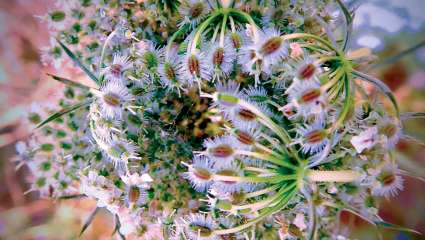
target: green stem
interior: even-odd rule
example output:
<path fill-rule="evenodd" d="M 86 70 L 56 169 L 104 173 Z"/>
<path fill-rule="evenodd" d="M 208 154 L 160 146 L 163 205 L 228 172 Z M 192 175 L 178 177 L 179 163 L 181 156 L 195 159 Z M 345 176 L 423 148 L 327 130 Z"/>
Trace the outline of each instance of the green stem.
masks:
<path fill-rule="evenodd" d="M 279 185 L 277 184 L 275 184 L 270 187 L 259 190 L 254 192 L 250 192 L 245 195 L 245 198 L 251 198 L 263 195 L 269 193 L 278 189 L 279 187 Z"/>
<path fill-rule="evenodd" d="M 309 180 L 315 182 L 352 182 L 358 180 L 361 175 L 359 172 L 351 170 L 338 170 L 332 171 L 312 170 L 308 170 L 307 174 L 306 175 Z"/>
<path fill-rule="evenodd" d="M 253 225 L 262 220 L 266 217 L 282 209 L 296 193 L 295 188 L 293 188 L 291 193 L 286 196 L 280 200 L 277 204 L 272 207 L 269 208 L 263 212 L 256 218 L 245 224 L 241 225 L 240 226 L 228 229 L 215 230 L 214 233 L 216 235 L 221 235 L 230 234 L 234 233 L 239 232 Z"/>
<path fill-rule="evenodd" d="M 235 9 L 229 9 L 229 12 L 239 16 L 246 20 L 254 29 L 253 35 L 254 33 L 254 38 L 257 39 L 258 35 L 258 27 L 254 20 L 248 13 Z"/>
<path fill-rule="evenodd" d="M 281 37 L 285 40 L 304 38 L 310 38 L 315 40 L 321 43 L 325 46 L 330 50 L 334 51 L 338 56 L 343 56 L 343 54 L 340 50 L 336 49 L 333 45 L 326 40 L 322 38 L 312 34 L 304 33 L 295 33 L 291 34 L 288 34 Z"/>
<path fill-rule="evenodd" d="M 232 33 L 235 33 L 236 31 L 236 29 L 233 17 L 229 15 L 229 17 L 231 28 Z"/>
<path fill-rule="evenodd" d="M 188 24 L 183 25 L 185 26 L 180 27 L 180 29 L 173 34 L 169 39 L 166 48 L 166 55 L 168 58 L 168 55 L 171 50 L 172 45 L 176 38 L 181 35 L 181 34 L 186 32 L 189 28 L 190 25 Z"/>
<path fill-rule="evenodd" d="M 283 161 L 284 159 L 283 155 L 282 158 L 282 159 L 277 158 L 271 155 L 267 155 L 255 152 L 238 150 L 237 153 L 237 154 L 251 157 L 266 161 L 271 162 L 277 165 L 289 168 L 293 170 L 297 170 L 297 167 L 296 167 L 289 163 Z"/>
<path fill-rule="evenodd" d="M 218 24 L 214 30 L 213 37 L 211 39 L 211 43 L 214 43 L 217 37 L 218 32 L 220 28 L 220 27 Z"/>
<path fill-rule="evenodd" d="M 197 45 L 198 42 L 202 34 L 205 30 L 211 23 L 215 18 L 219 16 L 225 12 L 224 9 L 221 9 L 216 11 L 201 24 L 196 30 L 195 36 L 194 37 L 191 43 L 188 47 L 188 51 L 193 52 L 191 53 L 195 52 Z"/>
<path fill-rule="evenodd" d="M 338 68 L 336 71 L 335 75 L 331 78 L 331 80 L 326 83 L 320 87 L 324 91 L 326 91 L 337 83 L 341 78 L 344 74 L 344 72 L 342 68 Z"/>
<path fill-rule="evenodd" d="M 226 13 L 228 12 L 224 13 L 224 16 L 221 27 L 220 40 L 220 47 L 224 47 L 225 32 L 226 28 L 227 21 L 228 17 L 228 13 Z"/>
<path fill-rule="evenodd" d="M 242 177 L 236 176 L 229 176 L 225 175 L 215 174 L 213 178 L 215 181 L 232 182 L 239 182 L 260 183 L 271 183 L 269 184 L 278 183 L 283 181 L 296 180 L 299 176 L 294 174 L 290 175 L 284 175 L 264 176 L 265 177 L 251 176 Z"/>
<path fill-rule="evenodd" d="M 265 208 L 265 207 L 270 206 L 271 206 L 273 202 L 278 199 L 282 197 L 282 196 L 293 188 L 294 184 L 290 184 L 290 185 L 283 187 L 274 195 L 272 195 L 260 201 L 248 204 L 242 205 L 233 205 L 232 208 L 233 209 L 237 210 L 250 209 L 254 211 Z"/>
<path fill-rule="evenodd" d="M 345 96 L 344 103 L 342 111 L 338 117 L 337 121 L 336 122 L 331 129 L 331 131 L 334 130 L 338 129 L 343 123 L 345 120 L 348 113 L 349 113 L 352 102 L 352 100 L 351 83 L 348 75 L 346 74 L 345 73 L 344 78 Z"/>

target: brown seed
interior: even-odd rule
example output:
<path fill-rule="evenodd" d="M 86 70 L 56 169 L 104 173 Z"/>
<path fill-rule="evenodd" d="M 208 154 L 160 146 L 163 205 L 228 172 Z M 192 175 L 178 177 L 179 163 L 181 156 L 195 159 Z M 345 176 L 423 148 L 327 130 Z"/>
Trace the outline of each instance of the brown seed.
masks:
<path fill-rule="evenodd" d="M 305 91 L 301 97 L 301 101 L 305 103 L 313 102 L 314 101 L 320 97 L 321 93 L 320 89 L 316 88 L 317 89 L 312 89 Z"/>
<path fill-rule="evenodd" d="M 237 49 L 241 48 L 241 44 L 242 45 L 240 36 L 236 33 L 232 33 L 231 35 L 231 39 L 233 47 Z"/>
<path fill-rule="evenodd" d="M 107 104 L 111 106 L 115 107 L 120 105 L 120 100 L 119 96 L 113 93 L 108 93 L 103 95 L 103 99 L 105 102 Z"/>
<path fill-rule="evenodd" d="M 196 76 L 199 76 L 200 72 L 199 60 L 197 59 L 195 55 L 193 55 L 189 57 L 188 62 L 189 69 L 190 73 Z"/>
<path fill-rule="evenodd" d="M 241 131 L 237 131 L 236 133 L 238 141 L 239 141 L 244 144 L 246 145 L 250 145 L 254 144 L 255 141 L 252 136 L 245 132 Z"/>
<path fill-rule="evenodd" d="M 323 130 L 315 130 L 309 133 L 304 137 L 306 142 L 311 143 L 316 143 L 320 142 L 324 140 L 326 136 L 326 132 Z"/>
<path fill-rule="evenodd" d="M 381 127 L 380 130 L 381 133 L 386 135 L 388 137 L 392 137 L 396 134 L 397 130 L 397 128 L 395 124 L 390 123 L 388 124 L 387 124 Z"/>
<path fill-rule="evenodd" d="M 239 117 L 246 121 L 252 121 L 256 119 L 256 115 L 251 111 L 247 109 L 240 109 L 238 113 Z"/>
<path fill-rule="evenodd" d="M 174 69 L 171 67 L 173 66 L 171 66 L 167 64 L 166 66 L 165 64 L 165 73 L 168 79 L 174 80 L 176 75 Z"/>
<path fill-rule="evenodd" d="M 282 38 L 278 37 L 273 37 L 271 38 L 265 42 L 261 48 L 260 52 L 265 55 L 268 55 L 273 53 L 281 47 L 283 41 Z"/>
<path fill-rule="evenodd" d="M 224 50 L 223 48 L 219 48 L 214 52 L 213 57 L 213 63 L 215 66 L 219 66 L 223 63 L 224 57 Z"/>
<path fill-rule="evenodd" d="M 196 168 L 193 173 L 197 178 L 208 181 L 209 180 L 211 179 L 211 174 L 208 170 L 201 168 Z"/>
<path fill-rule="evenodd" d="M 382 173 L 380 177 L 381 181 L 383 184 L 383 185 L 387 186 L 393 184 L 395 182 L 396 178 L 395 174 L 394 174 L 391 172 L 385 172 L 383 173 Z"/>
<path fill-rule="evenodd" d="M 117 64 L 114 64 L 110 66 L 110 73 L 115 76 L 120 76 L 122 71 L 122 69 L 121 65 Z"/>
<path fill-rule="evenodd" d="M 128 192 L 129 198 L 129 202 L 133 203 L 138 201 L 140 194 L 140 189 L 136 186 L 131 186 L 129 190 L 129 194 Z"/>
<path fill-rule="evenodd" d="M 304 80 L 302 79 L 307 79 L 311 78 L 314 74 L 316 70 L 316 68 L 314 64 L 311 63 L 304 66 L 302 66 L 299 72 L 299 79 Z"/>
<path fill-rule="evenodd" d="M 193 18 L 199 17 L 202 13 L 204 9 L 204 7 L 203 3 L 199 2 L 200 3 L 197 3 L 192 6 L 191 7 L 189 13 L 189 15 Z"/>
<path fill-rule="evenodd" d="M 190 229 L 195 232 L 200 234 L 199 235 L 202 237 L 206 237 L 211 236 L 212 232 L 214 232 L 210 228 L 206 226 L 203 226 L 193 223 L 190 224 Z"/>
<path fill-rule="evenodd" d="M 213 156 L 221 158 L 225 158 L 231 156 L 234 152 L 234 150 L 228 145 L 222 144 L 216 147 L 211 149 L 210 152 L 211 152 Z"/>

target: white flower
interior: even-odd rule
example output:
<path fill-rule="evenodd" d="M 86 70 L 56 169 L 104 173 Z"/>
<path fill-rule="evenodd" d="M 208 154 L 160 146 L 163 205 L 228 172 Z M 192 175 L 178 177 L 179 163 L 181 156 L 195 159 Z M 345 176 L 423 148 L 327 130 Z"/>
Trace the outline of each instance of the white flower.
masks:
<path fill-rule="evenodd" d="M 393 149 L 398 142 L 401 137 L 402 133 L 401 126 L 394 120 L 390 118 L 385 118 L 380 120 L 379 119 L 378 127 L 378 131 L 381 136 L 382 141 L 384 145 L 385 149 L 390 150 L 388 149 Z"/>
<path fill-rule="evenodd" d="M 358 136 L 353 136 L 350 141 L 354 148 L 356 149 L 357 153 L 361 153 L 366 149 L 371 149 L 377 143 L 378 137 L 378 131 L 377 127 L 370 127 L 365 130 L 361 132 L 360 132 Z"/>
<path fill-rule="evenodd" d="M 106 78 L 106 79 L 117 80 L 122 80 L 122 79 L 124 72 L 132 68 L 132 64 L 129 60 L 129 56 L 121 55 L 117 53 L 113 54 L 113 59 L 112 64 L 102 70 L 102 74 L 104 74 Z"/>
<path fill-rule="evenodd" d="M 386 163 L 382 168 L 378 169 L 378 173 L 374 174 L 375 179 L 372 186 L 372 193 L 377 196 L 392 197 L 396 195 L 399 191 L 403 189 L 403 184 L 404 180 L 400 175 L 400 171 L 395 163 Z"/>
<path fill-rule="evenodd" d="M 261 134 L 261 128 L 258 128 L 256 124 L 243 124 L 236 122 L 232 124 L 234 124 L 235 129 L 233 130 L 233 134 L 237 140 L 239 144 L 238 144 L 237 148 L 245 150 L 251 150 L 255 145 L 259 139 L 259 138 Z"/>
<path fill-rule="evenodd" d="M 236 147 L 236 139 L 232 136 L 221 136 L 213 139 L 206 139 L 204 142 L 204 146 L 206 149 L 204 153 L 207 156 L 214 162 L 215 166 L 221 166 L 231 164 L 234 160 L 235 155 L 237 150 Z"/>
<path fill-rule="evenodd" d="M 233 62 L 236 58 L 236 53 L 235 48 L 233 48 L 229 42 L 225 42 L 224 46 L 220 46 L 219 44 L 215 43 L 211 43 L 207 48 L 207 60 L 209 75 L 213 76 L 213 80 L 218 79 L 223 75 L 228 76 L 233 69 Z"/>
<path fill-rule="evenodd" d="M 306 118 L 310 116 L 316 116 L 317 119 L 320 119 L 326 114 L 327 98 L 326 94 L 320 87 L 316 82 L 309 81 L 307 82 L 297 82 L 290 87 L 287 91 L 288 97 L 289 102 L 292 102 L 297 108 L 297 113 Z"/>
<path fill-rule="evenodd" d="M 238 106 L 237 104 L 239 100 L 243 95 L 239 92 L 240 85 L 234 81 L 230 81 L 225 83 L 218 82 L 215 87 L 216 87 L 216 91 L 217 92 L 212 95 L 207 95 L 212 98 L 214 102 L 211 106 L 212 108 L 217 107 L 221 113 L 223 113 L 225 117 L 229 117 L 233 115 L 234 111 Z"/>
<path fill-rule="evenodd" d="M 203 52 L 198 52 L 194 53 L 190 52 L 185 54 L 181 59 L 181 75 L 188 85 L 192 85 L 193 83 L 198 82 L 198 83 L 202 80 L 210 80 L 211 76 L 209 71 L 208 68 L 208 64 L 206 60 L 205 55 Z"/>
<path fill-rule="evenodd" d="M 121 119 L 125 105 L 134 99 L 132 95 L 129 92 L 126 86 L 121 83 L 117 81 L 113 81 L 108 81 L 105 85 L 101 87 L 100 92 L 96 92 L 97 98 L 98 103 L 99 102 L 100 106 L 100 110 L 103 115 L 108 118 L 115 119 Z"/>
<path fill-rule="evenodd" d="M 132 173 L 134 174 L 129 174 L 121 176 L 121 180 L 127 185 L 143 186 L 147 186 L 147 184 L 153 182 L 153 178 L 147 173 L 142 173 L 144 174 L 140 175 L 137 173 Z"/>
<path fill-rule="evenodd" d="M 180 74 L 181 74 L 181 65 L 179 64 L 178 57 L 176 51 L 172 51 L 169 55 L 165 57 L 163 61 L 159 64 L 158 71 L 160 78 L 161 83 L 165 86 L 171 89 L 178 88 L 182 87 L 180 86 L 184 84 L 184 80 Z"/>
<path fill-rule="evenodd" d="M 184 24 L 189 23 L 192 28 L 196 26 L 208 13 L 210 9 L 209 5 L 204 1 L 194 0 L 184 0 L 186 1 L 182 1 L 182 3 L 180 7 L 179 8 L 180 15 L 181 17 L 182 15 L 183 19 L 179 24 L 179 26 L 183 26 Z"/>
<path fill-rule="evenodd" d="M 264 30 L 264 32 L 253 30 L 254 32 L 257 31 L 258 37 L 254 34 L 252 43 L 244 45 L 241 50 L 241 58 L 239 58 L 239 62 L 242 66 L 244 71 L 252 75 L 258 75 L 262 72 L 267 74 L 271 74 L 272 66 L 276 65 L 282 61 L 283 57 L 288 56 L 288 48 L 287 44 L 280 35 L 280 31 L 271 28 Z"/>
<path fill-rule="evenodd" d="M 187 165 L 188 169 L 188 172 L 183 173 L 183 177 L 189 180 L 194 189 L 199 192 L 204 192 L 209 188 L 212 183 L 213 176 L 215 171 L 214 170 L 212 164 L 212 162 L 204 156 L 195 156 L 191 165 Z"/>
<path fill-rule="evenodd" d="M 330 144 L 330 143 L 327 130 L 324 127 L 322 122 L 318 121 L 317 120 L 314 124 L 310 125 L 306 125 L 305 127 L 301 127 L 297 129 L 297 132 L 300 136 L 300 144 L 302 145 L 302 149 L 304 153 L 309 153 L 314 154 L 319 152 L 323 150 L 326 146 Z"/>
<path fill-rule="evenodd" d="M 216 224 L 211 217 L 206 215 L 200 214 L 191 214 L 191 215 L 187 217 L 182 219 L 182 220 L 185 224 L 184 228 L 184 232 L 186 233 L 188 240 L 218 240 L 221 238 L 213 233 L 216 228 Z"/>
<path fill-rule="evenodd" d="M 137 46 L 138 46 L 137 53 L 144 67 L 145 68 L 150 71 L 154 72 L 156 70 L 163 58 L 163 50 L 165 49 L 158 49 L 155 44 L 151 41 L 143 40 L 145 41 L 140 41 Z"/>
<path fill-rule="evenodd" d="M 214 180 L 214 182 L 211 187 L 212 191 L 218 193 L 218 195 L 230 194 L 233 193 L 241 191 L 241 190 L 250 189 L 252 185 L 248 183 L 228 180 L 224 181 L 218 180 Z M 236 163 L 232 163 L 224 166 L 220 166 L 215 168 L 216 169 L 215 174 L 221 176 L 237 177 L 241 177 L 244 175 L 240 165 Z"/>

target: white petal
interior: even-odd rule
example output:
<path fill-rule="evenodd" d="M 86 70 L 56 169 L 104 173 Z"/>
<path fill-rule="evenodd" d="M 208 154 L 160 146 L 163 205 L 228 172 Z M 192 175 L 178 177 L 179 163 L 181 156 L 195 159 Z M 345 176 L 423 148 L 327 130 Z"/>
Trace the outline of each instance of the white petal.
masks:
<path fill-rule="evenodd" d="M 145 173 L 146 174 L 142 174 L 141 177 L 142 181 L 145 182 L 153 182 L 153 179 L 149 174 Z"/>

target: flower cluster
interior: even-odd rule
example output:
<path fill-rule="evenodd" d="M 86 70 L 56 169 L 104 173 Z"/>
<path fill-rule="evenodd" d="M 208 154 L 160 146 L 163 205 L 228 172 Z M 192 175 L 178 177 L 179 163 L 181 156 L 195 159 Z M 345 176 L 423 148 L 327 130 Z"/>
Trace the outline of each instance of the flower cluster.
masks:
<path fill-rule="evenodd" d="M 341 1 L 199 1 L 71 0 L 58 2 L 54 10 L 41 17 L 52 30 L 51 46 L 42 49 L 42 60 L 62 69 L 69 59 L 94 83 L 88 85 L 51 74 L 53 79 L 68 85 L 60 102 L 61 110 L 54 112 L 55 106 L 48 107 L 46 112 L 33 109 L 27 119 L 38 127 L 28 143 L 18 143 L 19 165 L 27 165 L 34 176 L 31 190 L 40 192 L 42 197 L 65 198 L 82 195 L 96 200 L 98 208 L 105 208 L 116 217 L 118 233 L 124 236 L 145 239 L 249 239 L 344 238 L 337 227 L 340 211 L 348 210 L 371 222 L 383 221 L 378 215 L 375 197 L 393 197 L 403 188 L 403 171 L 398 168 L 394 153 L 397 142 L 403 137 L 402 124 L 394 97 L 382 82 L 358 70 L 364 63 L 347 52 L 351 14 Z M 370 99 L 363 82 L 370 82 L 393 102 L 394 112 L 379 99 Z"/>

